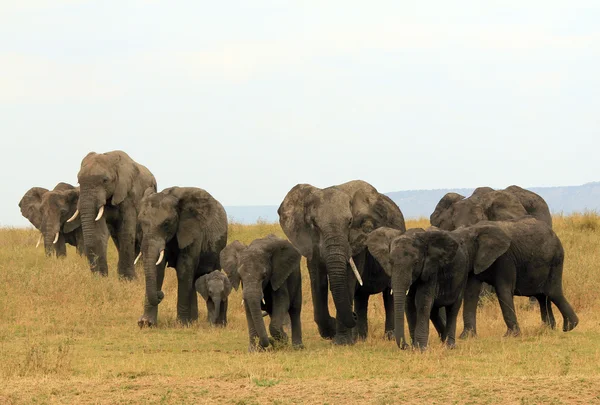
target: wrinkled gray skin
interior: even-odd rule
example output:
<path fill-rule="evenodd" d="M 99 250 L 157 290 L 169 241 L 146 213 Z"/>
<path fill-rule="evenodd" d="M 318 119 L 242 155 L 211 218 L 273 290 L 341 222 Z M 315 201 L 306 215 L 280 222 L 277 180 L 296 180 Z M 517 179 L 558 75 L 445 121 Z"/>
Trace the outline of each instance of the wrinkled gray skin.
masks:
<path fill-rule="evenodd" d="M 462 303 L 464 289 L 467 281 L 469 260 L 467 248 L 451 232 L 443 231 L 433 227 L 425 231 L 421 229 L 411 229 L 403 234 L 398 230 L 382 227 L 372 232 L 367 239 L 368 249 L 391 277 L 394 294 L 395 320 L 395 336 L 398 347 L 404 349 L 408 347 L 404 333 L 404 307 L 407 317 L 412 345 L 423 350 L 427 347 L 429 332 L 429 319 L 431 319 L 442 340 L 450 347 L 455 346 L 457 316 Z M 447 318 L 445 326 L 439 311 L 443 307 Z"/>
<path fill-rule="evenodd" d="M 244 303 L 249 333 L 249 351 L 262 350 L 268 347 L 271 342 L 267 334 L 263 318 L 262 310 L 266 311 L 271 318 L 269 331 L 273 339 L 286 343 L 288 339 L 283 327 L 288 315 L 291 321 L 292 344 L 296 348 L 303 348 L 300 316 L 302 303 L 302 286 L 300 268 L 301 255 L 289 242 L 274 235 L 270 235 L 264 238 L 254 240 L 247 246 L 238 241 L 229 244 L 221 253 L 221 262 L 236 291 L 242 283 Z"/>
<path fill-rule="evenodd" d="M 60 182 L 51 192 L 45 188 L 35 187 L 28 190 L 19 203 L 22 215 L 30 221 L 34 227 L 42 233 L 46 256 L 51 256 L 54 251 L 58 258 L 66 255 L 66 243 L 75 246 L 79 254 L 83 254 L 83 236 L 79 218 L 70 222 L 66 221 L 76 212 L 79 196 L 79 189 L 69 184 Z M 59 234 L 58 240 L 54 243 L 55 235 Z"/>
<path fill-rule="evenodd" d="M 154 326 L 157 322 L 158 305 L 163 298 L 162 288 L 165 266 L 174 267 L 177 273 L 178 286 L 177 293 L 177 320 L 184 324 L 198 320 L 198 307 L 195 283 L 198 278 L 220 268 L 219 254 L 226 244 L 227 238 L 227 219 L 224 207 L 205 190 L 193 187 L 171 187 L 157 193 L 148 188 L 141 202 L 139 218 L 143 236 L 141 250 L 144 267 L 146 290 L 144 313 L 137 322 L 140 327 Z M 161 250 L 164 250 L 164 258 L 157 264 Z"/>
<path fill-rule="evenodd" d="M 135 162 L 124 151 L 113 151 L 101 154 L 89 153 L 82 161 L 78 177 L 80 188 L 79 209 L 84 238 L 85 251 L 92 271 L 104 276 L 108 275 L 107 257 L 106 255 L 109 233 L 117 247 L 118 255 L 118 275 L 126 279 L 135 279 L 134 260 L 139 251 L 140 234 L 137 221 L 141 200 L 145 190 L 149 188 L 156 192 L 156 180 L 147 168 Z M 100 219 L 96 220 L 101 206 L 104 206 L 104 213 Z"/>
<path fill-rule="evenodd" d="M 207 310 L 207 317 L 210 324 L 217 326 L 227 326 L 227 319 L 228 297 L 231 292 L 231 284 L 227 276 L 219 270 L 215 270 L 198 278 L 195 283 L 196 290 L 206 302 Z"/>
<path fill-rule="evenodd" d="M 462 227 L 452 232 L 453 236 L 459 240 L 469 250 L 471 267 L 465 291 L 463 315 L 464 327 L 461 338 L 476 334 L 476 310 L 482 281 L 495 287 L 504 319 L 508 329 L 506 335 L 520 335 L 520 330 L 516 317 L 513 295 L 535 297 L 540 304 L 542 321 L 554 329 L 555 323 L 550 302 L 555 303 L 564 318 L 563 331 L 570 331 L 579 323 L 578 318 L 573 309 L 564 296 L 562 288 L 562 278 L 564 255 L 563 247 L 558 237 L 546 223 L 531 217 L 525 217 L 517 220 L 499 221 L 483 221 L 469 227 Z"/>
<path fill-rule="evenodd" d="M 444 230 L 451 231 L 461 226 L 470 226 L 484 220 L 499 221 L 519 218 L 525 215 L 529 215 L 544 222 L 552 228 L 552 218 L 547 204 L 539 195 L 515 185 L 502 190 L 494 190 L 488 187 L 481 187 L 476 189 L 471 196 L 467 198 L 457 193 L 448 193 L 440 200 L 430 218 L 430 224 Z"/>
<path fill-rule="evenodd" d="M 306 184 L 298 184 L 289 191 L 278 209 L 282 229 L 291 242 L 307 260 L 310 277 L 314 315 L 321 337 L 334 340 L 335 344 L 352 344 L 356 341 L 352 330 L 357 324 L 357 318 L 360 331 L 366 335 L 366 311 L 360 313 L 361 319 L 351 310 L 356 293 L 364 296 L 382 291 L 386 312 L 386 326 L 393 327 L 393 301 L 389 293 L 390 287 L 389 279 L 379 264 L 367 251 L 365 243 L 368 234 L 379 227 L 386 226 L 405 232 L 404 218 L 398 206 L 389 198 L 364 181 L 357 180 L 322 189 Z M 352 256 L 364 283 L 362 288 L 357 289 L 357 280 L 348 262 Z M 336 310 L 336 319 L 330 316 L 328 306 L 328 285 L 331 291 Z"/>
<path fill-rule="evenodd" d="M 537 194 L 515 185 L 513 185 L 503 190 L 495 190 L 489 187 L 478 187 L 468 199 L 458 193 L 448 193 L 440 200 L 430 218 L 430 224 L 444 230 L 451 231 L 461 226 L 470 226 L 484 220 L 499 221 L 519 218 L 525 215 L 529 215 L 544 222 L 552 228 L 552 218 L 547 203 Z M 481 293 L 491 293 L 491 288 L 484 288 Z"/>

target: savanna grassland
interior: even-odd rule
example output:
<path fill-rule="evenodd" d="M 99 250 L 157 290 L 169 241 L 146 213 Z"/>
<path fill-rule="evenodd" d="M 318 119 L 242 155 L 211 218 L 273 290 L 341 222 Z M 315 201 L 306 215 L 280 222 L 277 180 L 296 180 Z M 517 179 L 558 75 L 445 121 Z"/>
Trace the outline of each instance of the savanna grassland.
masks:
<path fill-rule="evenodd" d="M 138 280 L 123 283 L 116 276 L 116 252 L 111 245 L 108 278 L 91 275 L 86 262 L 70 246 L 66 260 L 46 259 L 42 248 L 34 249 L 38 234 L 35 230 L 0 229 L 0 403 L 77 403 L 110 404 L 115 403 L 316 404 L 387 403 L 494 403 L 547 404 L 600 402 L 600 217 L 589 214 L 554 218 L 554 226 L 566 250 L 564 292 L 580 317 L 580 324 L 570 333 L 542 327 L 538 308 L 530 309 L 526 298 L 515 298 L 523 336 L 504 339 L 505 326 L 496 300 L 487 300 L 478 312 L 478 338 L 459 342 L 455 350 L 446 350 L 431 331 L 430 348 L 424 353 L 398 350 L 394 342 L 383 340 L 383 306 L 380 296 L 370 298 L 370 337 L 352 347 L 337 347 L 320 338 L 313 320 L 308 277 L 303 259 L 304 292 L 303 323 L 305 349 L 299 352 L 286 347 L 265 353 L 247 354 L 247 331 L 240 290 L 230 295 L 229 324 L 225 329 L 208 327 L 204 302 L 200 299 L 201 322 L 187 328 L 176 324 L 176 279 L 174 270 L 168 268 L 157 328 L 140 330 L 136 322 L 142 311 L 144 289 L 142 268 L 138 266 Z M 229 241 L 238 239 L 246 243 L 272 232 L 284 236 L 277 224 L 231 225 L 229 229 Z M 428 226 L 427 221 L 409 221 L 409 227 Z M 556 324 L 562 325 L 562 317 L 555 307 Z"/>

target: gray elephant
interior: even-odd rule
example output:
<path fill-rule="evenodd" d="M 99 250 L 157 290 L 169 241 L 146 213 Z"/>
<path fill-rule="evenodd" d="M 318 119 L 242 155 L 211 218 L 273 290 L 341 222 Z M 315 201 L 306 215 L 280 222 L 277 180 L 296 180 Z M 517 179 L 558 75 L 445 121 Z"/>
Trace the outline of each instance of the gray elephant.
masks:
<path fill-rule="evenodd" d="M 555 323 L 550 302 L 555 303 L 564 318 L 563 331 L 571 331 L 580 321 L 563 293 L 562 284 L 564 253 L 560 240 L 550 227 L 544 222 L 531 217 L 525 217 L 517 220 L 497 221 L 483 221 L 469 227 L 461 227 L 451 233 L 464 243 L 471 254 L 470 259 L 472 265 L 465 290 L 463 315 L 464 327 L 461 338 L 476 334 L 476 310 L 482 281 L 495 287 L 504 319 L 508 329 L 506 335 L 520 335 L 520 330 L 516 317 L 513 295 L 534 297 L 539 301 L 543 321 L 554 329 Z"/>
<path fill-rule="evenodd" d="M 137 322 L 140 327 L 153 326 L 157 324 L 158 305 L 164 296 L 161 290 L 164 278 L 165 266 L 174 267 L 177 273 L 178 286 L 177 293 L 177 318 L 183 325 L 198 320 L 198 307 L 195 283 L 199 277 L 221 268 L 219 256 L 227 241 L 227 219 L 224 207 L 205 190 L 193 187 L 170 187 L 156 194 L 151 188 L 147 189 L 141 202 L 139 218 L 143 236 L 140 254 L 144 263 L 146 290 L 144 313 Z"/>
<path fill-rule="evenodd" d="M 70 221 L 75 220 L 80 214 L 83 231 L 85 250 L 92 272 L 108 276 L 107 255 L 107 246 L 109 233 L 117 247 L 118 255 L 118 275 L 127 279 L 135 279 L 134 260 L 139 250 L 140 236 L 137 218 L 140 208 L 140 203 L 145 190 L 149 188 L 156 192 L 156 180 L 146 167 L 135 162 L 124 151 L 113 151 L 101 154 L 89 153 L 82 161 L 78 177 L 80 188 L 80 197 L 77 211 Z"/>
<path fill-rule="evenodd" d="M 405 223 L 401 211 L 394 202 L 364 181 L 357 180 L 322 189 L 306 184 L 298 184 L 289 191 L 278 209 L 281 227 L 291 242 L 307 260 L 310 278 L 315 321 L 323 338 L 334 339 L 334 344 L 354 344 L 353 328 L 358 325 L 359 336 L 366 336 L 367 327 L 366 310 L 369 295 L 382 292 L 386 314 L 386 331 L 388 336 L 393 332 L 393 300 L 390 294 L 390 278 L 366 249 L 365 243 L 368 233 L 384 225 L 405 232 Z M 330 316 L 328 306 L 328 283 L 331 290 L 336 310 L 336 320 Z M 352 312 L 352 305 L 355 295 L 359 299 L 355 301 L 357 313 Z M 360 288 L 356 288 L 357 281 L 363 284 Z"/>
<path fill-rule="evenodd" d="M 455 346 L 457 316 L 462 303 L 463 295 L 468 276 L 470 259 L 467 247 L 457 236 L 450 232 L 431 227 L 427 232 L 421 229 L 410 229 L 405 233 L 390 228 L 382 227 L 372 232 L 367 239 L 367 246 L 369 250 L 391 277 L 393 290 L 395 314 L 395 335 L 397 346 L 403 349 L 407 347 L 404 332 L 404 316 L 405 308 L 413 346 L 422 349 L 427 348 L 429 332 L 429 318 L 442 338 L 450 348 Z M 446 322 L 440 317 L 440 308 L 445 308 Z"/>
<path fill-rule="evenodd" d="M 481 187 L 476 189 L 471 196 L 467 198 L 457 193 L 448 193 L 440 200 L 430 218 L 430 224 L 441 229 L 451 231 L 461 226 L 469 226 L 484 220 L 497 221 L 520 218 L 525 215 L 529 215 L 546 223 L 552 228 L 552 218 L 547 204 L 539 195 L 515 185 L 502 190 L 494 190 L 489 187 Z"/>
<path fill-rule="evenodd" d="M 76 247 L 77 251 L 81 256 L 83 249 L 83 236 L 79 220 L 68 221 L 76 211 L 79 198 L 79 189 L 69 184 L 61 182 L 52 191 L 39 187 L 34 187 L 27 191 L 19 203 L 22 215 L 30 221 L 34 227 L 41 232 L 39 243 L 43 239 L 46 256 L 51 256 L 54 250 L 57 257 L 66 256 L 66 243 Z"/>
<path fill-rule="evenodd" d="M 302 285 L 300 267 L 301 255 L 289 242 L 274 235 L 270 235 L 263 238 L 254 240 L 247 246 L 238 241 L 229 244 L 221 253 L 221 262 L 225 271 L 230 279 L 234 288 L 238 289 L 241 281 L 243 289 L 243 297 L 249 333 L 249 351 L 268 348 L 270 342 L 266 330 L 261 309 L 267 312 L 271 319 L 269 331 L 273 339 L 287 343 L 288 336 L 283 329 L 283 325 L 288 315 L 291 321 L 292 344 L 296 348 L 303 348 L 301 327 Z"/>
<path fill-rule="evenodd" d="M 195 283 L 196 290 L 206 302 L 208 320 L 211 325 L 222 326 L 227 326 L 228 295 L 230 295 L 232 286 L 227 276 L 219 270 L 215 270 L 212 272 L 204 275 L 198 278 Z"/>

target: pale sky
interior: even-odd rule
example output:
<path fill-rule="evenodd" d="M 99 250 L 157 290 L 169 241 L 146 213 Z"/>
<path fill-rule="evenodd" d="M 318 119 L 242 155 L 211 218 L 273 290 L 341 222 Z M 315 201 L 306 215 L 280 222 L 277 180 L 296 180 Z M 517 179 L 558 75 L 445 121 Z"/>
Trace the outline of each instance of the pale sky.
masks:
<path fill-rule="evenodd" d="M 16 205 L 26 190 L 35 185 L 50 188 L 62 180 L 75 185 L 81 160 L 89 151 L 104 152 L 120 148 L 154 172 L 160 189 L 175 185 L 203 187 L 225 205 L 278 205 L 292 186 L 303 182 L 322 187 L 362 178 L 384 192 L 412 189 L 518 185 L 527 186 L 575 185 L 600 180 L 600 11 L 599 1 L 376 1 L 154 1 L 0 0 L 0 134 L 2 139 L 0 225 L 27 226 Z"/>

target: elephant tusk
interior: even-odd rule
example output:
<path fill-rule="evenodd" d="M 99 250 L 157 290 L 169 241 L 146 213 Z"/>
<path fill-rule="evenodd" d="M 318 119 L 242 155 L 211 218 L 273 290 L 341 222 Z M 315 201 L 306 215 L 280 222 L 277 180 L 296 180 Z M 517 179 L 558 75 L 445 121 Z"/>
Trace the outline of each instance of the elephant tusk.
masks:
<path fill-rule="evenodd" d="M 356 277 L 360 286 L 363 286 L 363 282 L 359 272 L 356 266 L 352 257 L 350 257 L 349 262 L 350 265 L 354 274 Z"/>
<path fill-rule="evenodd" d="M 393 295 L 393 289 L 390 289 L 390 295 Z"/>
<path fill-rule="evenodd" d="M 95 221 L 99 221 L 102 217 L 104 212 L 104 206 L 105 205 L 101 206 L 99 210 L 96 219 L 95 217 Z"/>
<path fill-rule="evenodd" d="M 156 265 L 158 265 L 163 261 L 164 255 L 164 249 L 160 252 L 159 256 L 158 261 L 157 259 Z"/>
<path fill-rule="evenodd" d="M 70 223 L 71 222 L 75 220 L 79 215 L 79 211 L 78 208 L 75 212 L 66 222 Z"/>
<path fill-rule="evenodd" d="M 266 311 L 262 311 L 262 317 L 264 317 L 268 316 L 268 312 Z"/>
<path fill-rule="evenodd" d="M 37 248 L 37 246 L 38 248 L 42 240 L 43 236 L 41 233 L 40 235 L 37 242 L 35 247 Z"/>
<path fill-rule="evenodd" d="M 261 301 L 263 305 L 266 305 L 266 303 L 263 297 Z"/>
<path fill-rule="evenodd" d="M 241 303 L 242 307 L 244 304 L 244 300 L 242 297 Z"/>
<path fill-rule="evenodd" d="M 140 252 L 137 257 L 136 257 L 134 261 L 134 264 L 135 266 L 141 257 L 142 255 L 142 252 Z"/>
<path fill-rule="evenodd" d="M 59 238 L 59 232 L 57 232 L 53 241 L 53 244 L 56 244 Z"/>

